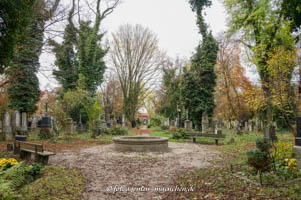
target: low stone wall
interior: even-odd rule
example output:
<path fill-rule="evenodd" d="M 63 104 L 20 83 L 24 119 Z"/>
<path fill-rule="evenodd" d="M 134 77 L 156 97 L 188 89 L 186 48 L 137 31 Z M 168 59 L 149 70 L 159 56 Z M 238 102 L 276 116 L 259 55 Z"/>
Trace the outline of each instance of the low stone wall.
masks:
<path fill-rule="evenodd" d="M 117 137 L 113 138 L 114 145 L 116 151 L 127 152 L 166 152 L 169 150 L 168 145 L 168 138 L 163 137 L 149 136 L 124 136 L 120 137 Z"/>

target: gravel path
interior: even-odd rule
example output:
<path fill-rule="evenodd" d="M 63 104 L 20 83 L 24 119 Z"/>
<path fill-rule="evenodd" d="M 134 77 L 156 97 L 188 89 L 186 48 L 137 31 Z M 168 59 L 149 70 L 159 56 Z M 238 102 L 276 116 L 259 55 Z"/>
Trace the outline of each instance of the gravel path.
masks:
<path fill-rule="evenodd" d="M 201 145 L 189 143 L 169 143 L 170 152 L 166 153 L 126 153 L 114 152 L 114 144 L 106 145 L 102 145 L 80 150 L 75 152 L 69 151 L 62 152 L 50 158 L 50 164 L 68 166 L 76 168 L 82 171 L 87 177 L 89 182 L 85 190 L 81 199 L 87 200 L 118 199 L 130 200 L 135 199 L 161 199 L 165 191 L 158 191 L 158 189 L 165 189 L 171 186 L 174 176 L 180 172 L 195 168 L 201 168 L 210 166 L 209 161 L 214 159 L 218 159 L 218 152 L 214 150 L 214 147 L 207 145 Z"/>

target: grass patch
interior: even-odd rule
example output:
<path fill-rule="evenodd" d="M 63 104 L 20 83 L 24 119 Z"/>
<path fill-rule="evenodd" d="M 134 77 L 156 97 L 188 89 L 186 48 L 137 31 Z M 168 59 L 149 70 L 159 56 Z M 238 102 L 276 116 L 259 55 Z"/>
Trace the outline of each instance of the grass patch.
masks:
<path fill-rule="evenodd" d="M 76 199 L 80 199 L 81 192 L 85 186 L 86 180 L 84 176 L 81 173 L 74 169 L 70 169 L 65 167 L 51 166 L 46 166 L 41 172 L 41 177 L 33 182 L 21 188 L 18 192 L 22 195 L 22 199 L 27 200 L 37 200 L 44 199 L 42 200 L 59 199 L 63 200 Z"/>
<path fill-rule="evenodd" d="M 250 132 L 250 133 L 242 135 L 237 135 L 230 130 L 222 130 L 226 137 L 224 141 L 224 145 L 214 146 L 217 150 L 221 152 L 221 160 L 212 161 L 215 167 L 190 171 L 178 175 L 175 179 L 174 185 L 181 187 L 187 187 L 194 186 L 194 192 L 178 193 L 173 192 L 171 193 L 167 193 L 164 199 L 301 199 L 301 182 L 297 182 L 279 187 L 275 186 L 256 186 L 246 181 L 234 177 L 230 170 L 230 164 L 246 163 L 246 152 L 251 149 L 255 149 L 255 142 L 258 137 L 263 137 L 263 133 Z M 282 132 L 276 136 L 280 140 L 294 142 L 294 138 L 291 133 L 286 132 Z M 232 137 L 235 141 L 232 145 L 229 142 Z M 159 136 L 167 133 L 156 133 Z M 178 142 L 182 142 L 180 139 Z"/>
<path fill-rule="evenodd" d="M 188 172 L 180 175 L 177 180 L 175 184 L 179 187 L 186 187 L 188 188 L 192 186 L 195 191 L 178 194 L 180 193 L 168 193 L 164 199 L 232 199 L 238 199 L 242 200 L 253 199 L 300 199 L 301 195 L 301 186 L 300 182 L 288 186 L 282 187 L 259 187 L 249 183 L 243 180 L 239 179 L 233 177 L 229 169 L 224 167 L 220 167 L 216 168 L 210 168 L 206 169 L 196 170 L 192 172 Z"/>

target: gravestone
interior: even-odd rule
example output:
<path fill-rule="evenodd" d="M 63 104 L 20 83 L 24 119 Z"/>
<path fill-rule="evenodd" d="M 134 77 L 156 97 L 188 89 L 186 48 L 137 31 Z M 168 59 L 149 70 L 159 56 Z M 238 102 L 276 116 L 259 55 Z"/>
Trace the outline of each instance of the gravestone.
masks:
<path fill-rule="evenodd" d="M 67 123 L 67 130 L 66 131 L 67 135 L 72 135 L 73 133 L 73 122 L 72 118 L 68 118 L 67 121 L 66 125 Z"/>
<path fill-rule="evenodd" d="M 19 111 L 15 111 L 14 114 L 14 118 L 13 122 L 14 120 L 14 125 L 13 126 L 16 131 L 19 131 L 21 126 L 21 120 Z"/>
<path fill-rule="evenodd" d="M 244 123 L 244 130 L 247 131 L 248 131 L 248 122 L 246 120 Z"/>
<path fill-rule="evenodd" d="M 239 126 L 239 122 L 240 121 L 236 120 L 234 122 L 234 129 L 237 130 Z"/>
<path fill-rule="evenodd" d="M 5 113 L 4 120 L 4 129 L 3 127 L 4 132 L 5 140 L 13 140 L 13 137 L 11 123 L 11 117 L 9 112 L 8 111 Z"/>
<path fill-rule="evenodd" d="M 28 131 L 27 120 L 27 115 L 24 111 L 22 114 L 22 124 L 21 129 L 23 132 L 27 132 Z"/>
<path fill-rule="evenodd" d="M 171 120 L 171 126 L 173 126 L 174 128 L 175 124 L 175 120 Z"/>
<path fill-rule="evenodd" d="M 209 120 L 208 116 L 206 112 L 203 112 L 202 117 L 202 133 L 205 134 L 208 132 L 209 124 Z"/>
<path fill-rule="evenodd" d="M 117 122 L 114 118 L 112 121 L 112 125 L 114 128 L 117 124 Z"/>
<path fill-rule="evenodd" d="M 164 126 L 170 126 L 170 122 L 169 118 L 166 118 L 164 122 Z"/>
<path fill-rule="evenodd" d="M 37 122 L 38 120 L 36 114 L 34 113 L 32 117 L 31 130 L 35 130 L 37 127 Z"/>
<path fill-rule="evenodd" d="M 122 127 L 125 127 L 126 126 L 125 119 L 125 115 L 122 115 L 122 120 L 121 124 L 122 122 Z"/>
<path fill-rule="evenodd" d="M 249 122 L 248 126 L 249 124 L 249 131 L 252 132 L 253 130 L 253 122 L 250 118 Z"/>
<path fill-rule="evenodd" d="M 231 130 L 229 129 L 233 128 L 231 126 L 231 122 L 229 120 L 227 123 L 227 129 Z"/>
<path fill-rule="evenodd" d="M 184 128 L 188 130 L 192 129 L 192 121 L 189 120 L 185 120 L 184 124 Z"/>
<path fill-rule="evenodd" d="M 273 126 L 266 126 L 264 130 L 265 130 L 264 133 L 264 138 L 268 140 L 277 141 L 277 135 L 276 137 L 275 127 Z"/>
<path fill-rule="evenodd" d="M 256 132 L 261 131 L 261 129 L 260 124 L 261 126 L 260 120 L 257 119 L 255 123 L 255 130 Z"/>

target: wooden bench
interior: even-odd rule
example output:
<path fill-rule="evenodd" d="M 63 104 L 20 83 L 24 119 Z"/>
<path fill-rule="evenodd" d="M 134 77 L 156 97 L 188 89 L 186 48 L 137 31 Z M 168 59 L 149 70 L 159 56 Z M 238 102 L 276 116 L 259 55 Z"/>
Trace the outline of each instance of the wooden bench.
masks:
<path fill-rule="evenodd" d="M 192 137 L 193 144 L 194 143 L 196 143 L 196 138 L 198 137 L 211 138 L 215 139 L 215 144 L 218 145 L 218 140 L 220 139 L 224 139 L 226 136 L 222 134 L 209 134 L 211 133 L 203 134 L 195 133 L 191 133 L 187 135 L 190 137 Z"/>
<path fill-rule="evenodd" d="M 49 158 L 49 156 L 55 155 L 55 153 L 47 151 L 46 152 L 43 148 L 43 145 L 20 141 L 15 141 L 14 144 L 14 146 L 20 154 L 20 158 L 23 159 L 27 160 L 31 159 L 31 155 L 34 154 L 35 158 L 35 162 L 40 162 L 44 164 L 45 165 L 47 165 Z"/>

